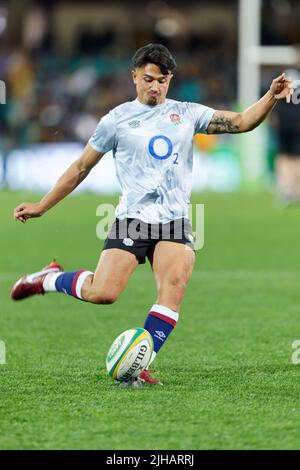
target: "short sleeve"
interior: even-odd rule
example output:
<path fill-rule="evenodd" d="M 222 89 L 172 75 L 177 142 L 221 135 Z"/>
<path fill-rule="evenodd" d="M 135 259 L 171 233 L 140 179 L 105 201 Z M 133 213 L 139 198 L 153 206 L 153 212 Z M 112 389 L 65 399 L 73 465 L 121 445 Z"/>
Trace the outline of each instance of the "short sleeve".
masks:
<path fill-rule="evenodd" d="M 113 149 L 115 145 L 116 139 L 116 125 L 113 110 L 106 115 L 102 117 L 88 143 L 98 152 L 105 153 Z"/>
<path fill-rule="evenodd" d="M 195 134 L 200 133 L 205 134 L 207 133 L 207 129 L 211 121 L 212 117 L 215 112 L 215 109 L 200 104 L 194 103 L 187 103 L 190 112 L 194 121 L 195 129 Z"/>

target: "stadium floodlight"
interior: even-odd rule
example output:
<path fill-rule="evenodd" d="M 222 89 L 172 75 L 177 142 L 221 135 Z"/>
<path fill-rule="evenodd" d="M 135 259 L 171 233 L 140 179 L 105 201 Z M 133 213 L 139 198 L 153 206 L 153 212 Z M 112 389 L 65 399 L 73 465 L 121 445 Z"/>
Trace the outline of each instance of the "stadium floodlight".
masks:
<path fill-rule="evenodd" d="M 261 92 L 261 66 L 266 65 L 283 65 L 281 66 L 293 65 L 298 62 L 299 55 L 297 49 L 291 46 L 261 46 L 260 30 L 261 28 L 261 14 L 262 0 L 239 0 L 239 57 L 238 86 L 238 101 L 240 106 L 244 108 L 254 103 L 260 98 Z M 242 161 L 242 165 L 245 181 L 251 184 L 256 183 L 262 179 L 264 172 L 267 146 L 265 126 L 261 125 L 251 133 L 240 135 L 240 152 Z"/>

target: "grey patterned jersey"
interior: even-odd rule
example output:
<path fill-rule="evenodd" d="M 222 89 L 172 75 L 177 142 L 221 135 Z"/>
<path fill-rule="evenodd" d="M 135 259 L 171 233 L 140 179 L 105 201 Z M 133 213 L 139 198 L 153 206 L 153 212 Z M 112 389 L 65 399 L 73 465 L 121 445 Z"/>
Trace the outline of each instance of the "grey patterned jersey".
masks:
<path fill-rule="evenodd" d="M 136 218 L 148 223 L 166 223 L 173 220 L 188 216 L 189 203 L 192 185 L 193 151 L 193 136 L 197 133 L 205 133 L 214 113 L 214 109 L 195 103 L 181 102 L 169 99 L 162 104 L 154 106 L 150 106 L 140 103 L 137 99 L 116 107 L 101 119 L 89 143 L 95 150 L 104 153 L 112 150 L 115 161 L 116 171 L 122 192 L 122 197 L 116 211 L 116 215 L 119 219 L 130 218 Z"/>

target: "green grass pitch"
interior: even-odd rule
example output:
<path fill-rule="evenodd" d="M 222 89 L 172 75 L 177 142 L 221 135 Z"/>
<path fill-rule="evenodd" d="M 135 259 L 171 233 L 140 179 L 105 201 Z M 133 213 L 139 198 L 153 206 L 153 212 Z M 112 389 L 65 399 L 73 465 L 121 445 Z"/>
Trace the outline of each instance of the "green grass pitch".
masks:
<path fill-rule="evenodd" d="M 198 252 L 196 266 L 183 303 L 179 324 L 157 358 L 155 364 L 165 387 L 145 387 L 141 389 L 121 389 L 106 375 L 105 356 L 114 338 L 125 329 L 142 325 L 148 310 L 156 299 L 156 292 L 149 264 L 139 267 L 118 302 L 109 306 L 96 306 L 80 302 L 61 294 L 51 294 L 14 304 L 9 297 L 10 287 L 22 273 L 38 270 L 55 257 L 67 270 L 94 269 L 103 243 L 96 238 L 96 208 L 100 202 L 117 202 L 117 198 L 105 198 L 88 194 L 69 197 L 41 219 L 31 221 L 24 226 L 11 220 L 13 207 L 24 200 L 37 200 L 37 196 L 1 191 L 0 339 L 6 343 L 7 365 L 0 365 L 0 449 L 7 449 L 270 449 L 300 449 L 299 367 L 291 363 L 293 341 L 300 338 L 300 225 L 299 208 L 277 209 L 270 194 L 207 194 L 193 197 L 193 202 L 205 203 L 205 247 Z"/>

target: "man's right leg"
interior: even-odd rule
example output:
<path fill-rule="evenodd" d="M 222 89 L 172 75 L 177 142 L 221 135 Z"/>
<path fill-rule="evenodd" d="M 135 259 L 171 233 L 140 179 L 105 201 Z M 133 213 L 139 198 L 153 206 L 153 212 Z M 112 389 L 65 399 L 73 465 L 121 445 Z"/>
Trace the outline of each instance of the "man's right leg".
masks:
<path fill-rule="evenodd" d="M 111 304 L 116 301 L 126 286 L 131 275 L 138 265 L 138 261 L 135 255 L 127 251 L 119 249 L 114 248 L 105 250 L 101 254 L 100 259 L 94 275 L 87 277 L 82 287 L 81 293 L 84 300 L 98 304 Z"/>
<path fill-rule="evenodd" d="M 13 300 L 19 300 L 37 294 L 43 294 L 49 292 L 62 292 L 79 299 L 98 304 L 110 304 L 116 301 L 119 296 L 124 289 L 132 273 L 138 264 L 135 255 L 124 250 L 118 249 L 107 249 L 102 252 L 100 258 L 95 274 L 89 271 L 82 270 L 75 272 L 62 272 L 62 269 L 59 265 L 53 264 L 41 271 L 21 278 L 15 285 L 12 290 L 11 296 Z"/>

